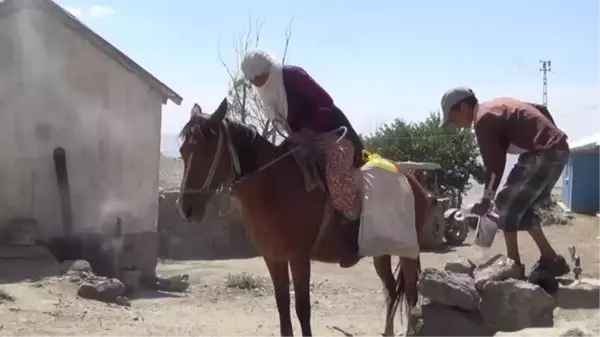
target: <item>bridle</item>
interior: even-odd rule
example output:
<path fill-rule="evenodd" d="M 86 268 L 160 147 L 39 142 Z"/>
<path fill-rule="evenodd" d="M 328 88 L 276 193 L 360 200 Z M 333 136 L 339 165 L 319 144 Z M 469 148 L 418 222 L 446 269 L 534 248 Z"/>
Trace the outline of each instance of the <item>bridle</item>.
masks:
<path fill-rule="evenodd" d="M 239 156 L 233 142 L 227 124 L 222 121 L 219 127 L 217 146 L 214 157 L 202 187 L 199 189 L 184 189 L 184 186 L 186 186 L 190 171 L 188 165 L 184 165 L 184 173 L 180 188 L 180 195 L 189 194 L 197 194 L 206 195 L 214 192 L 217 189 L 221 186 L 217 186 L 211 189 L 211 184 L 222 155 L 225 142 L 231 159 L 231 175 L 229 179 L 220 185 L 228 185 L 233 184 L 236 179 L 241 176 L 241 168 L 239 160 Z M 193 157 L 193 153 L 192 151 L 188 157 L 187 163 L 191 163 Z"/>
<path fill-rule="evenodd" d="M 233 142 L 227 123 L 222 121 L 219 128 L 217 146 L 214 157 L 202 187 L 199 189 L 183 189 L 186 185 L 190 170 L 188 166 L 184 164 L 184 173 L 180 188 L 180 195 L 191 194 L 196 194 L 207 195 L 212 193 L 219 188 L 225 186 L 231 186 L 242 182 L 251 175 L 256 174 L 271 166 L 288 156 L 303 148 L 300 145 L 293 148 L 250 173 L 246 175 L 242 176 L 242 172 L 238 152 Z M 215 174 L 216 170 L 224 151 L 225 146 L 230 154 L 231 169 L 230 167 L 231 176 L 224 182 L 211 188 L 211 184 Z M 347 128 L 343 126 L 327 133 L 333 134 L 341 130 L 343 133 L 337 140 L 344 138 L 347 132 Z M 188 157 L 187 163 L 191 163 L 193 155 L 193 151 Z"/>

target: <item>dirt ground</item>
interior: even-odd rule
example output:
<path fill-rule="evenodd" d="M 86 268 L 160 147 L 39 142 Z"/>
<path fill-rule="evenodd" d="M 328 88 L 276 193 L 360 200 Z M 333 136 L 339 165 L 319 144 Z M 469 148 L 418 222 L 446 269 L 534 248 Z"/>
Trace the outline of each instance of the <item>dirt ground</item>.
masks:
<path fill-rule="evenodd" d="M 231 335 L 278 335 L 278 317 L 266 267 L 260 258 L 245 260 L 209 261 L 163 261 L 158 268 L 160 275 L 189 274 L 191 286 L 184 294 L 158 293 L 150 290 L 140 293 L 132 302 L 131 308 L 76 298 L 76 286 L 68 281 L 53 277 L 31 282 L 0 284 L 0 288 L 15 297 L 15 301 L 0 301 L 0 335 Z M 344 270 L 334 265 L 313 263 L 312 304 L 312 322 L 314 335 L 344 335 L 338 328 L 352 335 L 379 335 L 383 329 L 383 294 L 370 259 L 364 259 L 355 268 Z M 575 245 L 581 257 L 584 277 L 599 278 L 599 229 L 597 217 L 578 218 L 572 226 L 547 227 L 546 231 L 550 240 L 559 252 L 568 255 L 568 246 Z M 472 237 L 467 238 L 467 244 L 440 252 L 427 252 L 422 255 L 423 267 L 439 267 L 459 254 L 476 261 L 504 250 L 503 236 L 499 233 L 492 248 L 484 250 L 471 244 Z M 556 310 L 556 325 L 580 320 L 589 330 L 599 333 L 599 309 L 588 304 L 586 308 L 578 308 L 576 304 Z M 228 275 L 239 275 L 246 272 L 257 285 L 265 285 L 265 289 L 246 290 L 227 287 Z M 530 266 L 538 257 L 537 250 L 528 236 L 524 233 L 519 240 L 524 263 Z M 294 327 L 297 336 L 301 333 L 294 315 Z M 402 332 L 398 321 L 396 331 Z"/>

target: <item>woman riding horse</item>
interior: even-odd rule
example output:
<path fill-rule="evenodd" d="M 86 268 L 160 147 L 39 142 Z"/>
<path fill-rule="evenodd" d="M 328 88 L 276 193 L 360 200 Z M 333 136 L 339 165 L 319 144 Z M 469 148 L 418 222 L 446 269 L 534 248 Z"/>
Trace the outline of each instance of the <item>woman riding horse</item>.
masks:
<path fill-rule="evenodd" d="M 326 195 L 320 190 L 307 191 L 296 161 L 289 154 L 289 149 L 276 146 L 247 126 L 225 118 L 228 108 L 227 99 L 223 101 L 211 116 L 202 114 L 199 105 L 194 105 L 190 120 L 184 127 L 180 134 L 183 139 L 180 151 L 184 166 L 184 171 L 177 206 L 178 213 L 184 220 L 202 222 L 208 200 L 220 186 L 231 184 L 233 194 L 240 203 L 243 217 L 244 231 L 265 261 L 271 277 L 279 318 L 281 336 L 293 336 L 290 309 L 290 272 L 295 294 L 295 307 L 303 336 L 312 336 L 310 296 L 311 260 L 340 264 L 355 253 L 346 235 L 349 226 L 336 216 L 327 223 L 323 223 Z M 373 257 L 373 265 L 386 290 L 387 305 L 384 336 L 394 336 L 394 315 L 401 302 L 413 308 L 418 300 L 417 283 L 420 269 L 419 258 L 400 257 L 401 266 L 395 276 L 390 254 Z M 415 228 L 418 234 L 426 222 L 429 205 L 425 191 L 409 171 L 398 165 L 398 170 L 408 179 L 414 200 Z"/>
<path fill-rule="evenodd" d="M 228 108 L 227 99 L 223 101 L 211 116 L 203 115 L 198 104 L 192 109 L 191 118 L 181 132 L 183 140 L 180 151 L 185 166 L 177 208 L 180 215 L 185 220 L 202 221 L 208 199 L 220 185 L 232 184 L 232 191 L 242 206 L 245 231 L 264 259 L 272 279 L 279 319 L 280 334 L 284 336 L 293 335 L 290 311 L 290 271 L 295 293 L 296 313 L 304 336 L 312 336 L 310 290 L 311 260 L 338 264 L 343 267 L 349 267 L 356 264 L 358 230 L 348 239 L 345 234 L 355 226 L 343 225 L 340 216 L 324 222 L 326 194 L 319 190 L 306 191 L 297 163 L 289 155 L 289 149 L 276 146 L 247 126 L 225 118 Z M 360 208 L 360 202 L 353 183 L 353 166 L 361 165 L 363 148 L 358 136 L 344 115 L 334 104 L 330 96 L 301 68 L 281 65 L 264 52 L 256 51 L 247 54 L 242 63 L 242 72 L 255 86 L 267 108 L 266 113 L 275 126 L 287 128 L 294 142 L 312 141 L 316 135 L 320 144 L 326 143 L 326 178 L 334 207 L 351 219 L 357 219 Z M 419 257 L 400 257 L 401 266 L 395 277 L 390 254 L 373 257 L 373 265 L 386 290 L 387 305 L 384 335 L 394 336 L 394 313 L 402 302 L 413 308 L 418 300 L 417 284 L 420 268 Z M 418 234 L 425 223 L 429 205 L 425 192 L 413 176 L 401 167 L 397 169 L 407 177 L 414 198 L 415 228 Z M 346 137 L 337 143 L 326 134 L 341 127 L 347 127 Z"/>
<path fill-rule="evenodd" d="M 362 155 L 363 145 L 359 137 L 342 111 L 336 106 L 328 93 L 303 69 L 297 66 L 283 65 L 262 49 L 247 52 L 240 66 L 246 79 L 252 83 L 265 107 L 266 115 L 275 127 L 282 127 L 291 134 L 290 140 L 295 143 L 305 144 L 318 139 L 325 153 L 325 177 L 333 206 L 339 212 L 345 215 L 348 220 L 356 220 L 360 213 L 360 201 L 354 183 L 353 170 L 362 164 Z M 329 136 L 328 133 L 344 126 L 347 130 L 345 138 L 337 141 L 337 136 Z"/>

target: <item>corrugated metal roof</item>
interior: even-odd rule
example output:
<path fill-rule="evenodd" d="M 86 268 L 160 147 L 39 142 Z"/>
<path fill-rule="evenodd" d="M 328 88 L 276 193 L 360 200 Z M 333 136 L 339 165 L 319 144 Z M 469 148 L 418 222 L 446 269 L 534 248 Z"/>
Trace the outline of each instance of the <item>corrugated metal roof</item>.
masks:
<path fill-rule="evenodd" d="M 163 97 L 163 102 L 170 100 L 175 104 L 180 105 L 182 101 L 182 97 L 175 92 L 111 44 L 93 31 L 79 20 L 52 0 L 5 0 L 0 2 L 0 16 L 9 15 L 24 9 L 31 9 L 42 10 L 46 12 L 51 16 L 61 21 L 63 24 L 72 29 L 120 64 L 138 76 L 145 82 L 158 91 Z"/>
<path fill-rule="evenodd" d="M 592 150 L 599 146 L 600 146 L 600 132 L 599 132 L 583 138 L 576 141 L 569 141 L 569 147 L 572 152 L 577 152 L 581 151 Z"/>

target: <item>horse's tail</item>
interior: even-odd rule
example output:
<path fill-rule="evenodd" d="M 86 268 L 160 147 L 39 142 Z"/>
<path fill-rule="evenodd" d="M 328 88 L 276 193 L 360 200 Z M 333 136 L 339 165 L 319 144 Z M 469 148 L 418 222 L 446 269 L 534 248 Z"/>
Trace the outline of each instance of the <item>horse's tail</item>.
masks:
<path fill-rule="evenodd" d="M 416 268 L 413 272 L 407 272 L 407 266 L 403 267 L 400 259 L 395 270 L 396 290 L 394 295 L 389 299 L 392 303 L 392 313 L 389 319 L 393 319 L 395 313 L 399 311 L 401 321 L 403 325 L 403 318 L 409 315 L 412 308 L 417 304 L 418 298 L 418 291 L 416 286 L 421 272 L 421 268 L 420 257 L 417 257 L 415 265 L 411 265 L 409 269 Z M 405 278 L 413 276 L 411 282 L 414 286 L 412 289 L 406 289 L 407 282 Z M 406 308 L 406 313 L 403 312 Z"/>

